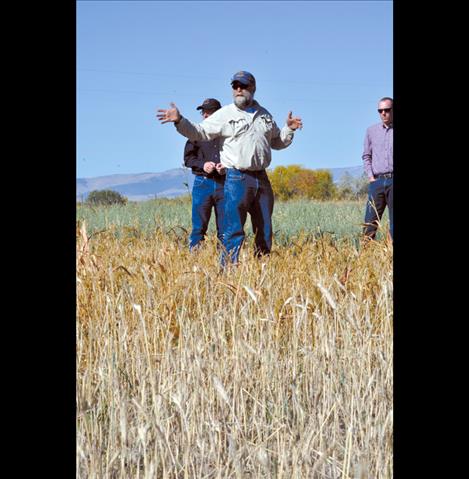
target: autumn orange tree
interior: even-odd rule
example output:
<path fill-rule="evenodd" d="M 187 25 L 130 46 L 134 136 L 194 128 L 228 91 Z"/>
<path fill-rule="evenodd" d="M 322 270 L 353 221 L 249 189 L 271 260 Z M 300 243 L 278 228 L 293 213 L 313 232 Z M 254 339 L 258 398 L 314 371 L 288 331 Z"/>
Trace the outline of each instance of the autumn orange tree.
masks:
<path fill-rule="evenodd" d="M 304 168 L 300 165 L 295 164 L 287 166 L 279 166 L 269 172 L 269 178 L 276 198 L 283 200 L 298 198 L 307 198 L 323 200 L 335 198 L 336 188 L 333 182 L 331 173 L 327 170 L 313 170 Z"/>

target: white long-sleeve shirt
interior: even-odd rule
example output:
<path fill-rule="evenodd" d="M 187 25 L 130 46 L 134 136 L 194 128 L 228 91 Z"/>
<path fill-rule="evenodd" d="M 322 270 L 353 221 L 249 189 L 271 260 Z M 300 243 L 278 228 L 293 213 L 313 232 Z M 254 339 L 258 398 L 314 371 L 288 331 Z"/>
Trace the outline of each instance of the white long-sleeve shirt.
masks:
<path fill-rule="evenodd" d="M 278 150 L 288 147 L 293 139 L 294 131 L 286 125 L 281 129 L 277 126 L 270 113 L 254 100 L 253 105 L 253 113 L 239 109 L 234 103 L 223 107 L 199 124 L 193 123 L 184 117 L 175 125 L 178 132 L 192 141 L 208 141 L 220 137 L 220 162 L 226 168 L 235 168 L 241 170 L 261 170 L 267 168 L 271 161 L 271 148 Z"/>

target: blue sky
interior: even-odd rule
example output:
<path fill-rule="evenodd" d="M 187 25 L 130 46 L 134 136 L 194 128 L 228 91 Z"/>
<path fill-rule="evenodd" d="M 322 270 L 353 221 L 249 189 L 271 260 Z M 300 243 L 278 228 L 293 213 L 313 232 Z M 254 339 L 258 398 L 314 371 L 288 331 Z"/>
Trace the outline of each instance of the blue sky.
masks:
<path fill-rule="evenodd" d="M 77 178 L 118 174 L 158 172 L 181 167 L 186 139 L 175 131 L 173 124 L 160 124 L 156 117 L 157 108 L 168 108 L 171 101 L 175 102 L 183 116 L 198 123 L 202 119 L 196 108 L 207 97 L 215 97 L 224 105 L 232 102 L 230 78 L 238 70 L 247 70 L 256 77 L 257 89 L 255 99 L 270 111 L 279 126 L 283 126 L 289 110 L 303 119 L 303 129 L 296 133 L 292 145 L 285 150 L 273 151 L 271 168 L 279 165 L 300 164 L 308 168 L 332 168 L 360 165 L 365 129 L 378 121 L 377 102 L 383 96 L 393 96 L 393 21 L 391 1 L 150 1 L 77 1 Z"/>

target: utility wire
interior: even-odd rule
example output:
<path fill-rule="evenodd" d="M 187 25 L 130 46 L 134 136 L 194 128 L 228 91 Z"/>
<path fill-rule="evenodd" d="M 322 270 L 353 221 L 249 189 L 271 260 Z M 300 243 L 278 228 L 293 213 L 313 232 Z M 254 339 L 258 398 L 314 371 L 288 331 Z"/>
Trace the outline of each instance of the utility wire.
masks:
<path fill-rule="evenodd" d="M 191 79 L 210 80 L 226 82 L 226 78 L 206 76 L 202 75 L 172 74 L 158 73 L 159 74 L 140 72 L 135 72 L 111 70 L 91 69 L 77 69 L 77 71 L 100 73 L 131 75 L 146 76 L 158 78 L 164 77 L 169 78 L 184 78 Z M 343 82 L 323 81 L 325 82 L 311 81 L 273 80 L 263 80 L 263 83 L 268 83 L 273 84 L 281 82 L 282 84 L 301 85 L 326 85 L 336 86 L 340 85 L 347 86 L 384 86 L 384 83 L 372 83 L 350 82 Z"/>

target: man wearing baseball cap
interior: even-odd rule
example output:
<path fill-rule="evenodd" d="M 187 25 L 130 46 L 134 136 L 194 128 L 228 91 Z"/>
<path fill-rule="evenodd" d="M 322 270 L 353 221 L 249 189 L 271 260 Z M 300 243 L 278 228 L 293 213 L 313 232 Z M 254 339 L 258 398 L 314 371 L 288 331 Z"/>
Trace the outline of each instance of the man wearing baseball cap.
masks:
<path fill-rule="evenodd" d="M 213 208 L 215 212 L 218 239 L 222 243 L 223 237 L 224 193 L 225 171 L 220 162 L 219 147 L 219 137 L 209 141 L 187 141 L 184 150 L 184 165 L 191 168 L 195 178 L 192 191 L 192 230 L 189 241 L 189 247 L 191 251 L 204 240 Z M 197 108 L 205 119 L 221 108 L 220 101 L 209 97 Z"/>
<path fill-rule="evenodd" d="M 240 249 L 245 238 L 244 226 L 249 212 L 255 235 L 255 253 L 259 256 L 270 253 L 272 242 L 272 224 L 271 220 L 274 200 L 271 185 L 265 170 L 271 164 L 271 148 L 279 150 L 288 147 L 292 142 L 295 130 L 303 128 L 301 118 L 292 116 L 292 111 L 288 113 L 285 125 L 280 129 L 273 119 L 272 115 L 255 100 L 256 81 L 253 75 L 246 71 L 238 71 L 231 79 L 233 103 L 223 107 L 199 124 L 194 124 L 182 116 L 174 103 L 167 109 L 159 109 L 156 116 L 162 123 L 173 122 L 178 132 L 191 140 L 204 141 L 220 138 L 220 162 L 226 170 L 226 176 L 224 192 L 225 202 L 224 250 L 221 257 L 221 263 L 223 267 L 229 262 L 238 263 Z"/>

